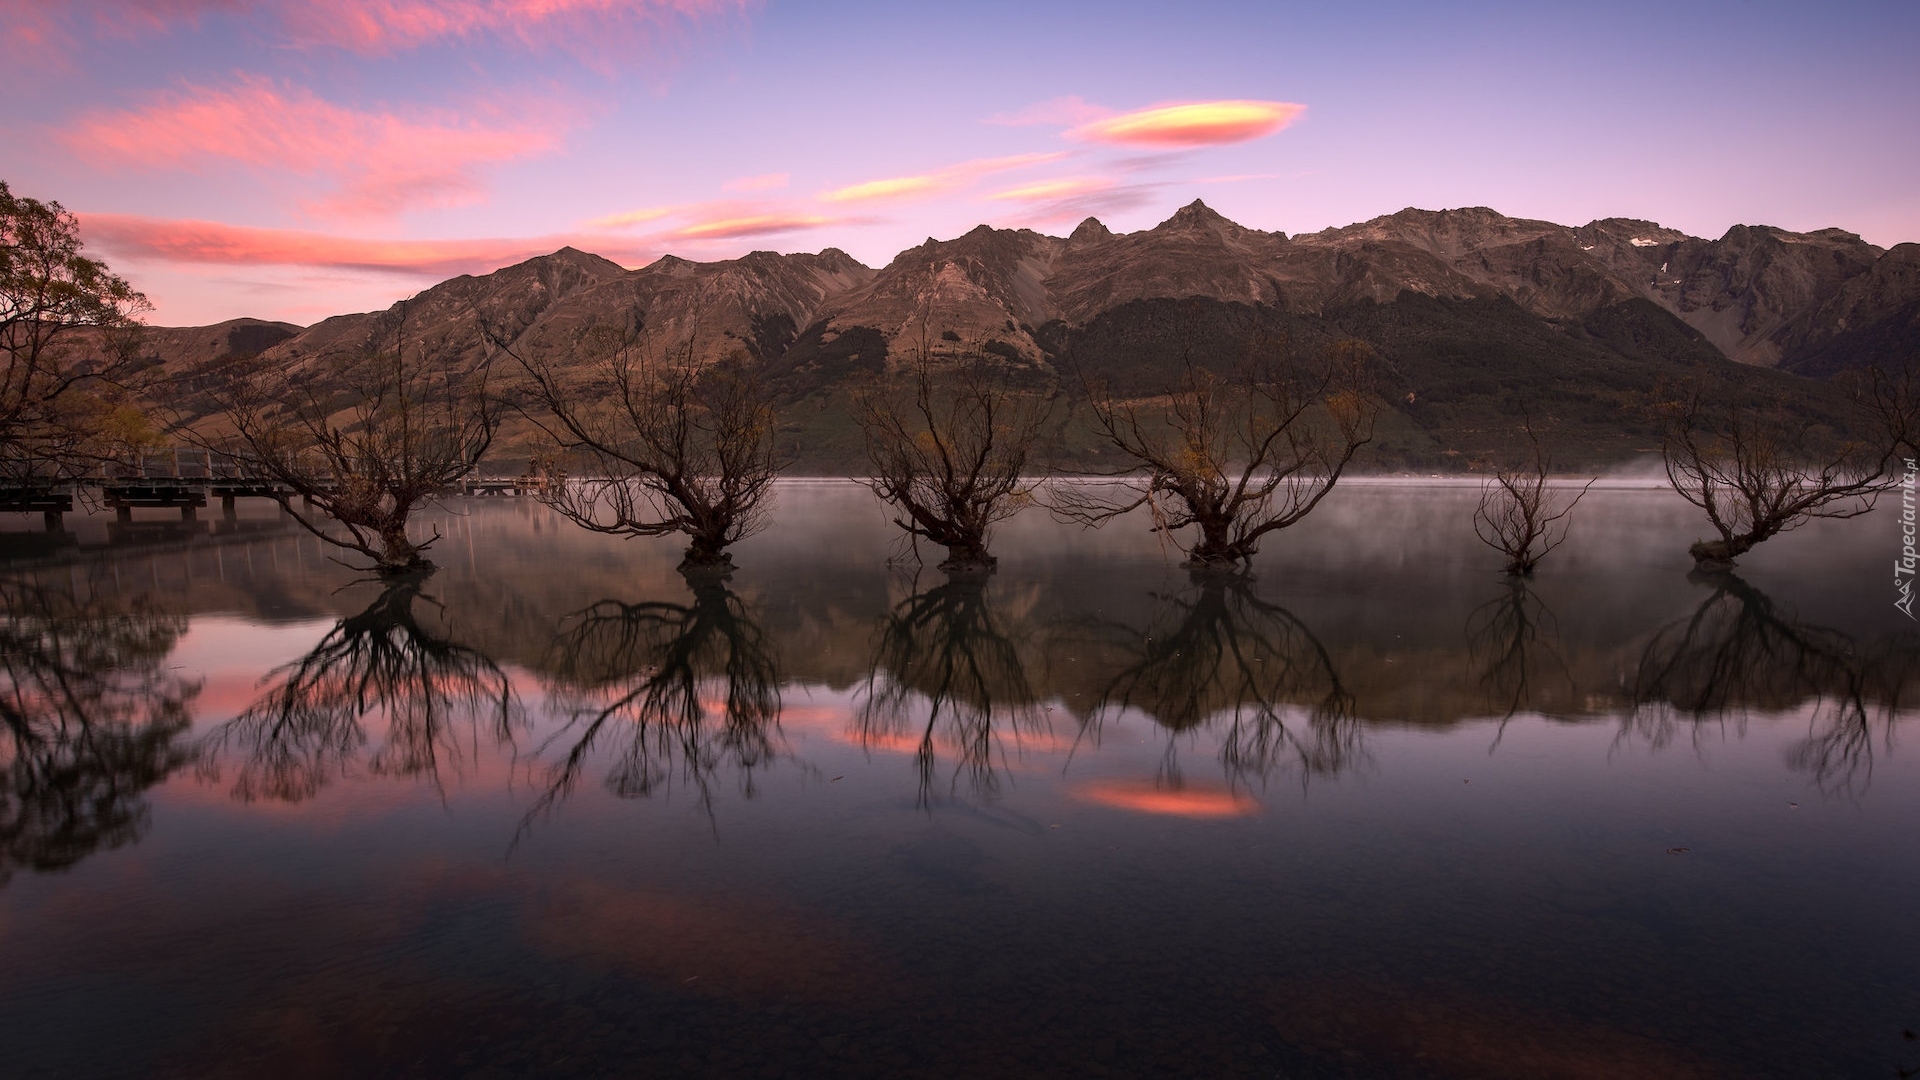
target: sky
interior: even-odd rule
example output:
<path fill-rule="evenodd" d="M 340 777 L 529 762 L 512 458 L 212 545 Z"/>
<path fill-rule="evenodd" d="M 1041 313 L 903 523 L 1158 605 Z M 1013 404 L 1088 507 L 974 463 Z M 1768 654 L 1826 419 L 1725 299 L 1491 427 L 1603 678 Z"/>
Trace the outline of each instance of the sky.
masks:
<path fill-rule="evenodd" d="M 1065 234 L 1088 215 L 1121 232 L 1151 227 L 1196 197 L 1245 226 L 1297 235 L 1399 211 L 1474 206 L 1574 225 L 1605 216 L 1641 218 L 1712 238 L 1736 224 L 1848 229 L 1883 247 L 1920 238 L 1920 5 L 1909 3 L 1237 3 L 813 3 L 788 0 L 0 0 L 0 175 L 18 195 L 58 201 L 78 215 L 86 245 L 152 299 L 154 325 L 199 325 L 245 315 L 308 324 L 331 314 L 380 308 L 458 273 L 480 273 L 570 244 L 636 268 L 668 253 L 699 261 L 837 247 L 875 267 L 928 238 L 950 239 L 982 223 Z"/>

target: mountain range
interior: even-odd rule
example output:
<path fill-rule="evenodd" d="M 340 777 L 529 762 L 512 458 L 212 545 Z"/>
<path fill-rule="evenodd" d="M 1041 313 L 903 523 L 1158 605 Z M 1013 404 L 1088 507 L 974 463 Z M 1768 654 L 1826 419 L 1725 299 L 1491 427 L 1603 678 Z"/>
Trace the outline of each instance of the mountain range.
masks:
<path fill-rule="evenodd" d="M 482 320 L 527 352 L 565 351 L 583 328 L 639 312 L 658 341 L 691 342 L 705 360 L 743 351 L 769 367 L 787 400 L 790 447 L 801 469 L 847 467 L 860 455 L 843 410 L 849 384 L 885 369 L 888 359 L 923 348 L 938 356 L 985 352 L 1072 384 L 1089 375 L 1148 393 L 1172 381 L 1184 357 L 1223 362 L 1244 350 L 1251 326 L 1267 326 L 1305 350 L 1338 338 L 1361 338 L 1375 347 L 1385 410 L 1371 458 L 1377 466 L 1464 467 L 1511 443 L 1522 414 L 1554 430 L 1567 463 L 1616 461 L 1647 452 L 1654 428 L 1644 402 L 1660 382 L 1705 366 L 1806 409 L 1815 423 L 1840 406 L 1828 378 L 1862 364 L 1904 362 L 1920 348 L 1920 243 L 1882 249 L 1838 228 L 1802 234 L 1768 226 L 1737 226 L 1711 241 L 1636 219 L 1608 218 L 1575 227 L 1505 216 L 1489 209 L 1405 210 L 1355 225 L 1293 236 L 1241 227 L 1196 200 L 1154 228 L 1117 235 L 1090 217 L 1065 237 L 981 226 L 951 241 L 927 240 L 876 270 L 831 247 L 816 254 L 755 253 L 705 264 L 668 256 L 635 271 L 571 247 L 484 275 L 452 278 L 405 302 L 411 335 L 483 358 Z M 156 328 L 148 335 L 152 354 L 175 370 L 203 368 L 226 357 L 260 354 L 291 366 L 314 365 L 365 342 L 380 313 L 335 316 L 306 328 L 246 319 L 199 328 Z M 1095 450 L 1067 424 L 1058 436 L 1063 459 L 1084 463 Z"/>

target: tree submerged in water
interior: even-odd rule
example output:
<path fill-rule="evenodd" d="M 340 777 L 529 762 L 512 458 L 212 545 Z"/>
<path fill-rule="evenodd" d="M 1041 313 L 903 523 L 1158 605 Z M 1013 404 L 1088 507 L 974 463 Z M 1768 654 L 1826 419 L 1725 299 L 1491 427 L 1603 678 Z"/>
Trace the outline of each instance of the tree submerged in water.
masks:
<path fill-rule="evenodd" d="M 868 486 L 895 510 L 894 523 L 915 541 L 923 539 L 946 548 L 947 556 L 939 568 L 953 574 L 984 574 L 992 571 L 998 562 L 987 550 L 992 528 L 1030 503 L 1038 481 L 1025 475 L 1030 453 L 1050 410 L 1045 396 L 1013 388 L 1011 373 L 980 357 L 962 359 L 942 372 L 924 344 L 904 377 L 855 397 L 855 415 L 863 431 L 873 472 Z"/>
<path fill-rule="evenodd" d="M 439 536 L 417 541 L 407 531 L 412 514 L 471 473 L 492 444 L 503 406 L 488 386 L 488 367 L 465 365 L 447 341 L 424 345 L 411 341 L 406 333 L 407 307 L 401 303 L 379 320 L 360 350 L 321 358 L 297 370 L 259 359 L 236 373 L 214 395 L 237 437 L 224 448 L 258 476 L 276 482 L 325 515 L 319 518 L 285 503 L 297 522 L 328 543 L 370 558 L 381 576 L 405 576 L 433 569 L 424 552 Z"/>
<path fill-rule="evenodd" d="M 1188 567 L 1214 572 L 1244 569 L 1267 534 L 1296 525 L 1332 490 L 1360 447 L 1371 440 L 1378 403 L 1372 391 L 1370 349 L 1362 341 L 1342 341 L 1328 347 L 1319 366 L 1297 364 L 1283 342 L 1257 339 L 1245 361 L 1225 376 L 1188 361 L 1181 384 L 1161 396 L 1124 400 L 1105 387 L 1089 388 L 1096 428 L 1145 471 L 1115 483 L 1056 485 L 1052 501 L 1055 514 L 1091 527 L 1143 508 L 1150 514 L 1153 529 L 1171 538 L 1185 554 Z"/>
<path fill-rule="evenodd" d="M 664 348 L 654 344 L 637 312 L 621 324 L 589 327 L 565 354 L 587 361 L 581 369 L 559 364 L 550 355 L 516 348 L 500 333 L 488 331 L 492 344 L 517 360 L 526 377 L 525 388 L 537 408 L 532 417 L 571 459 L 573 478 L 541 496 L 548 505 L 580 526 L 596 532 L 632 537 L 682 535 L 689 541 L 681 568 L 688 573 L 725 576 L 733 566 L 727 547 L 763 529 L 780 463 L 774 448 L 775 420 L 771 396 L 753 360 L 743 354 L 704 367 L 697 362 L 694 343 Z"/>
<path fill-rule="evenodd" d="M 1551 456 L 1528 420 L 1523 428 L 1531 447 L 1530 458 L 1503 465 L 1486 481 L 1474 517 L 1475 533 L 1483 542 L 1504 555 L 1506 574 L 1523 577 L 1531 575 L 1538 562 L 1567 539 L 1572 511 L 1596 480 L 1590 479 L 1567 499 L 1551 486 Z"/>
<path fill-rule="evenodd" d="M 1710 382 L 1703 376 L 1678 387 L 1662 405 L 1666 421 L 1663 454 L 1668 480 L 1679 495 L 1703 511 L 1719 538 L 1698 540 L 1688 550 L 1700 570 L 1723 571 L 1734 567 L 1736 559 L 1767 539 L 1817 519 L 1847 519 L 1870 512 L 1878 494 L 1894 484 L 1895 448 L 1910 441 L 1912 399 L 1874 393 L 1856 418 L 1866 437 L 1829 437 L 1794 417 L 1783 401 L 1754 402 L 1732 386 Z"/>

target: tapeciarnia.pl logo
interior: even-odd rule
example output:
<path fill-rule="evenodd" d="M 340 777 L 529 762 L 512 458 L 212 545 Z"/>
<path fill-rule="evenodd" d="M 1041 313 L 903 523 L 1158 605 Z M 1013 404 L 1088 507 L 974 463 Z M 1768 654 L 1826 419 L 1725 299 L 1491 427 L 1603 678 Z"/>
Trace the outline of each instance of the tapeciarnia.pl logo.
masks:
<path fill-rule="evenodd" d="M 1920 475 L 1920 468 L 1913 457 L 1903 459 L 1905 470 L 1900 482 L 1902 493 L 1901 529 L 1902 533 L 1902 555 L 1895 563 L 1896 607 L 1911 619 L 1915 619 L 1913 581 L 1920 555 L 1916 553 L 1916 480 Z"/>

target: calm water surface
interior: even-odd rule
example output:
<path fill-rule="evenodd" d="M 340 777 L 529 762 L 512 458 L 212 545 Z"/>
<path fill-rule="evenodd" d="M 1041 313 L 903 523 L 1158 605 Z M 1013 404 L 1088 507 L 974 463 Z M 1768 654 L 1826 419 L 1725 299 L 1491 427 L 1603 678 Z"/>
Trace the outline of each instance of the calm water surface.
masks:
<path fill-rule="evenodd" d="M 910 568 L 869 494 L 851 485 L 786 484 L 773 529 L 738 548 L 731 582 L 694 589 L 673 572 L 676 544 L 594 537 L 521 500 L 457 503 L 430 517 L 441 572 L 414 588 L 368 583 L 263 509 L 237 523 L 79 522 L 69 538 L 8 534 L 0 731 L 0 1074 L 25 1076 L 992 1075 L 1891 1077 L 1920 1067 L 1920 784 L 1899 704 L 1920 678 L 1920 635 L 1891 605 L 1898 527 L 1885 512 L 1773 540 L 1729 579 L 1689 577 L 1692 510 L 1659 490 L 1595 489 L 1577 511 L 1574 537 L 1525 589 L 1508 586 L 1469 528 L 1473 489 L 1404 483 L 1344 485 L 1307 524 L 1270 539 L 1247 584 L 1195 585 L 1137 522 L 1083 534 L 1030 512 L 1003 529 L 1000 572 L 983 589 Z"/>

